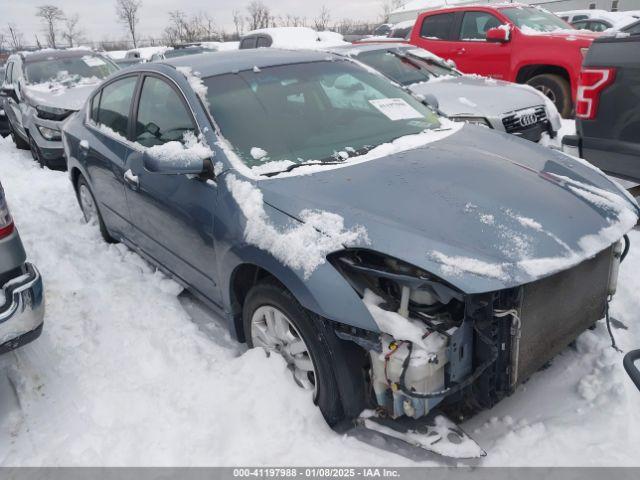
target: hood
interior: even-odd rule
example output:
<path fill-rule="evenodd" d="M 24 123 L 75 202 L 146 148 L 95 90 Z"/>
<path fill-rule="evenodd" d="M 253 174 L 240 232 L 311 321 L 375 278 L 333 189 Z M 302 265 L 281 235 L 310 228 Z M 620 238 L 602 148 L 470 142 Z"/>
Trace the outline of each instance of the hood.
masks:
<path fill-rule="evenodd" d="M 469 125 L 452 135 L 419 148 L 361 163 L 314 173 L 259 181 L 258 185 L 267 204 L 300 220 L 301 211 L 321 211 L 341 215 L 347 228 L 364 227 L 369 242 L 346 246 L 363 246 L 405 261 L 429 271 L 469 294 L 498 290 L 530 282 L 577 264 L 615 243 L 636 224 L 639 212 L 637 204 L 598 170 L 580 160 L 509 135 Z"/>
<path fill-rule="evenodd" d="M 440 110 L 449 117 L 458 115 L 488 117 L 498 117 L 508 112 L 545 104 L 544 100 L 536 92 L 514 87 L 510 83 L 483 77 L 465 75 L 460 77 L 448 76 L 409 86 L 410 90 L 417 94 L 432 94 L 437 98 Z"/>
<path fill-rule="evenodd" d="M 23 91 L 32 105 L 46 106 L 60 108 L 77 111 L 81 109 L 87 99 L 99 83 L 86 84 L 67 87 L 57 84 L 43 84 L 23 87 Z"/>
<path fill-rule="evenodd" d="M 564 40 L 571 43 L 575 48 L 589 47 L 592 42 L 601 35 L 601 33 L 584 30 L 578 30 L 569 28 L 565 29 L 560 29 L 548 32 L 541 32 L 530 28 L 520 27 L 520 32 L 524 35 L 532 37 L 538 37 L 542 39 L 548 39 L 552 41 Z"/>

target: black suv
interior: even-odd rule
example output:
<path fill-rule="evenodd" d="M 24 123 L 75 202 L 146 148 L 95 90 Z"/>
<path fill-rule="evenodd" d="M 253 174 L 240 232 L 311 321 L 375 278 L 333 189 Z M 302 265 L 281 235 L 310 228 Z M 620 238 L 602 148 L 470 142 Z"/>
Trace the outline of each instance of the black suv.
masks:
<path fill-rule="evenodd" d="M 640 34 L 629 34 L 612 37 L 602 37 L 593 42 L 584 60 L 579 82 L 576 104 L 576 118 L 577 136 L 564 136 L 563 148 L 566 152 L 582 157 L 609 174 L 628 180 L 637 185 L 640 181 L 640 55 Z M 640 195 L 636 186 L 633 192 L 635 196 Z"/>

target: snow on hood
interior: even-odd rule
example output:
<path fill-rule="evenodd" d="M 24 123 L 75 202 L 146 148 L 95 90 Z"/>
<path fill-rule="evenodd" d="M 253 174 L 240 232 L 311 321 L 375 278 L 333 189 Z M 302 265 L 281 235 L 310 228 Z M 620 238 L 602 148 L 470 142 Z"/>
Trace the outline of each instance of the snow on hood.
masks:
<path fill-rule="evenodd" d="M 69 75 L 65 72 L 59 72 L 58 78 L 43 83 L 24 85 L 23 90 L 27 97 L 38 105 L 75 110 L 80 110 L 86 100 L 97 85 L 101 83 L 102 79 L 95 77 L 82 77 Z"/>
<path fill-rule="evenodd" d="M 575 265 L 605 249 L 618 240 L 636 224 L 640 210 L 615 184 L 599 171 L 556 151 L 501 133 L 493 132 L 481 127 L 465 126 L 463 131 L 420 147 L 388 154 L 366 164 L 352 164 L 341 170 L 319 168 L 313 175 L 274 178 L 257 182 L 266 203 L 294 217 L 302 210 L 325 210 L 340 216 L 346 225 L 364 225 L 371 244 L 369 248 L 405 261 L 440 276 L 466 293 L 489 292 L 527 283 Z"/>
<path fill-rule="evenodd" d="M 279 27 L 277 28 L 267 28 L 250 31 L 245 35 L 251 35 L 261 33 L 269 35 L 273 41 L 271 47 L 275 48 L 296 49 L 322 49 L 349 44 L 343 40 L 343 35 L 333 32 L 326 31 L 318 32 L 308 27 Z"/>

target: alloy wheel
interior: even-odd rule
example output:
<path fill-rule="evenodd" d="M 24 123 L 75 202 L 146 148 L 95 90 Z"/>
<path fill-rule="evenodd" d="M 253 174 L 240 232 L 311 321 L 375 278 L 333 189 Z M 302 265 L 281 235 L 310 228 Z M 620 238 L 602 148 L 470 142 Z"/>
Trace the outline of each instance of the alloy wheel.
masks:
<path fill-rule="evenodd" d="M 306 390 L 313 390 L 315 398 L 317 392 L 316 371 L 308 348 L 298 330 L 288 317 L 281 310 L 269 305 L 263 305 L 255 310 L 251 322 L 251 334 L 252 342 L 255 347 L 263 347 L 268 351 L 276 352 L 283 356 L 293 374 L 294 379 L 298 385 Z"/>
<path fill-rule="evenodd" d="M 538 89 L 541 92 L 555 104 L 556 100 L 556 96 L 552 89 L 545 85 L 539 85 L 534 88 Z"/>
<path fill-rule="evenodd" d="M 80 205 L 84 216 L 87 223 L 94 223 L 98 221 L 98 213 L 96 205 L 93 197 L 88 187 L 84 184 L 82 184 L 79 189 L 79 193 Z"/>

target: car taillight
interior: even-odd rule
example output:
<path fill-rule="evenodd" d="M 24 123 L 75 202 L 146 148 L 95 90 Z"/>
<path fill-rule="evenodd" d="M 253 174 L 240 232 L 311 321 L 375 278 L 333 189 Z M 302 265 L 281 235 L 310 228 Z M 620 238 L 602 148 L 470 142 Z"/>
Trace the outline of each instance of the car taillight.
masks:
<path fill-rule="evenodd" d="M 601 92 L 614 81 L 616 70 L 613 68 L 585 68 L 581 70 L 579 77 L 576 102 L 576 117 L 590 120 L 595 118 L 597 112 L 598 104 Z"/>
<path fill-rule="evenodd" d="M 14 224 L 7 205 L 5 197 L 4 192 L 0 184 L 0 239 L 6 237 L 12 233 L 14 229 Z"/>

